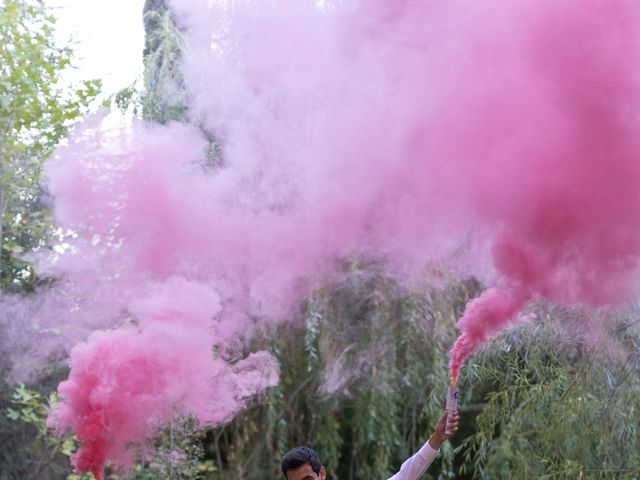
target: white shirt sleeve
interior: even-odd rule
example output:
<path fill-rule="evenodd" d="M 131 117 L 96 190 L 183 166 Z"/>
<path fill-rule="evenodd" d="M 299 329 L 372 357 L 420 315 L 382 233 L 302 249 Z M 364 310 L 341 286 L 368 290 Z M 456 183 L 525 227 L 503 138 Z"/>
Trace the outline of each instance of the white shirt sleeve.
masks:
<path fill-rule="evenodd" d="M 439 450 L 434 450 L 427 441 L 418 452 L 404 462 L 401 466 L 400 471 L 387 480 L 418 480 L 425 472 L 439 453 Z"/>

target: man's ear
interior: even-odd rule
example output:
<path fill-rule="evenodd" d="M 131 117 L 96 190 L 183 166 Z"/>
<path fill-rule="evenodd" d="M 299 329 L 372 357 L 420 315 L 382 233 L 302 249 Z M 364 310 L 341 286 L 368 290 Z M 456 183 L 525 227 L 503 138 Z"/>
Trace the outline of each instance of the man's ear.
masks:
<path fill-rule="evenodd" d="M 325 480 L 326 478 L 326 470 L 324 466 L 321 466 L 321 468 L 319 474 L 319 479 L 321 480 Z"/>

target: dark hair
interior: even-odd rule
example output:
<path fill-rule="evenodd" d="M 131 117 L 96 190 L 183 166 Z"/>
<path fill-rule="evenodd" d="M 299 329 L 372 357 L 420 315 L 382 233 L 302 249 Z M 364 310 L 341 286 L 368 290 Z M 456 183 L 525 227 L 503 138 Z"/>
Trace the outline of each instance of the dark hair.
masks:
<path fill-rule="evenodd" d="M 309 464 L 315 474 L 319 474 L 322 466 L 318 453 L 314 450 L 305 446 L 300 446 L 292 449 L 283 456 L 281 466 L 283 474 L 288 479 L 286 471 L 296 469 L 306 464 Z"/>

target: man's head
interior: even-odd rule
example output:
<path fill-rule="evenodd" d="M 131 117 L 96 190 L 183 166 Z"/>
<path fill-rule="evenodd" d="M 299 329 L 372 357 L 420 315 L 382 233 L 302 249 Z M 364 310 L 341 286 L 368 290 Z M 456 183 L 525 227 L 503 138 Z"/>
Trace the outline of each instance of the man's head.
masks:
<path fill-rule="evenodd" d="M 322 466 L 320 459 L 316 451 L 308 447 L 301 446 L 292 449 L 283 456 L 282 463 L 282 472 L 287 480 L 326 480 L 326 471 L 324 466 Z"/>

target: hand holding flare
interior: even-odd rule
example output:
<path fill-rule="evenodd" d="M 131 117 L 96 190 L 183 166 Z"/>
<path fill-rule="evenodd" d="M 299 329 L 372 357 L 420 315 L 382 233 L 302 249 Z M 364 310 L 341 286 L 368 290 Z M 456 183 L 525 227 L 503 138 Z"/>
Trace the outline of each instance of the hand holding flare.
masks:
<path fill-rule="evenodd" d="M 457 430 L 459 417 L 457 411 L 451 415 L 446 412 L 442 415 L 433 433 L 429 439 L 429 444 L 434 450 L 438 450 L 444 442 L 452 436 Z M 447 424 L 449 424 L 449 430 L 447 430 Z"/>

